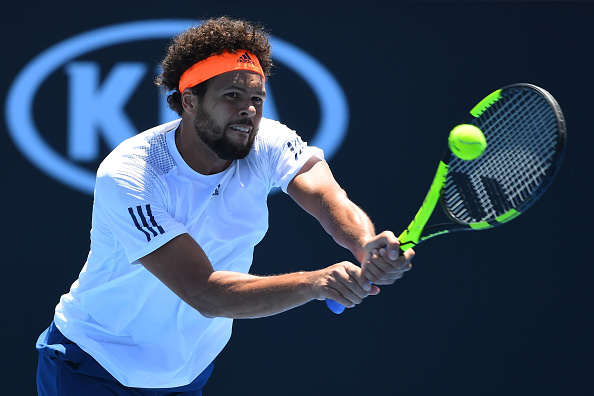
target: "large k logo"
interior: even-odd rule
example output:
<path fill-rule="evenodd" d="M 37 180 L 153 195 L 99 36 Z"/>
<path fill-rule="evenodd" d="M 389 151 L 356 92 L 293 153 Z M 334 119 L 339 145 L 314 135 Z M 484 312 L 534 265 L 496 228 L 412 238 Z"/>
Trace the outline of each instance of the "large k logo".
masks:
<path fill-rule="evenodd" d="M 134 133 L 135 129 L 124 109 L 142 78 L 147 72 L 145 63 L 120 63 L 110 72 L 104 82 L 100 86 L 100 65 L 95 62 L 71 62 L 65 69 L 69 77 L 68 102 L 69 106 L 68 139 L 68 157 L 75 161 L 95 161 L 99 152 L 99 134 L 102 133 L 107 143 L 112 147 L 116 146 L 126 137 L 131 137 Z"/>

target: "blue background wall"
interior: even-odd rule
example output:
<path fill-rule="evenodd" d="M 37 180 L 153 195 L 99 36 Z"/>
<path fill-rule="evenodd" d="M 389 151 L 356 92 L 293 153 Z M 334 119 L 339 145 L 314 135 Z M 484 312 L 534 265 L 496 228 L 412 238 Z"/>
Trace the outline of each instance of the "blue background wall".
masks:
<path fill-rule="evenodd" d="M 262 395 L 360 395 L 508 394 L 541 395 L 592 394 L 592 316 L 591 199 L 592 182 L 589 164 L 593 142 L 591 121 L 593 74 L 594 2 L 452 2 L 326 1 L 314 2 L 177 1 L 107 2 L 48 3 L 10 5 L 1 16 L 4 77 L 0 80 L 1 106 L 6 109 L 9 89 L 25 67 L 41 53 L 67 39 L 104 26 L 140 20 L 168 18 L 197 19 L 225 14 L 261 22 L 277 37 L 307 52 L 330 71 L 345 92 L 350 112 L 347 136 L 330 162 L 336 177 L 353 199 L 369 213 L 379 230 L 391 229 L 398 233 L 407 225 L 424 196 L 449 131 L 478 100 L 499 87 L 516 82 L 530 82 L 548 89 L 558 100 L 566 114 L 569 138 L 566 160 L 553 186 L 536 206 L 508 226 L 489 231 L 451 235 L 418 247 L 413 271 L 374 298 L 340 316 L 330 314 L 320 301 L 267 319 L 236 321 L 233 339 L 219 358 L 205 395 L 255 394 Z M 0 126 L 5 145 L 0 160 L 4 170 L 0 240 L 4 276 L 2 317 L 3 353 L 2 394 L 35 395 L 36 337 L 50 323 L 54 306 L 76 278 L 87 256 L 92 196 L 61 183 L 30 162 L 14 143 L 4 122 Z M 270 231 L 257 250 L 252 272 L 262 274 L 312 269 L 352 258 L 285 195 L 270 196 Z M 34 96 L 32 114 L 46 144 L 67 159 L 68 83 L 66 65 L 62 65 L 37 88 L 21 94 Z M 308 139 L 312 138 L 322 115 L 311 88 L 289 66 L 279 63 L 270 85 L 280 119 Z M 151 40 L 90 51 L 71 61 L 98 62 L 104 79 L 115 63 L 126 61 L 157 65 L 167 40 Z M 151 76 L 147 75 L 125 108 L 138 131 L 157 123 Z M 100 159 L 75 164 L 92 172 Z M 109 147 L 103 142 L 102 155 Z"/>

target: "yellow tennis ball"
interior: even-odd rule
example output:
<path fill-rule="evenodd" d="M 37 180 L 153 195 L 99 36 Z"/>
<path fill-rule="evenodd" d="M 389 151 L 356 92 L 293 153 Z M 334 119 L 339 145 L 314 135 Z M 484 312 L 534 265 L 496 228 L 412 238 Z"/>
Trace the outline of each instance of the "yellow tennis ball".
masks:
<path fill-rule="evenodd" d="M 466 160 L 472 160 L 476 159 L 482 155 L 487 146 L 486 140 L 481 130 L 475 126 L 467 124 L 462 124 L 455 127 L 450 133 L 448 141 L 450 149 L 457 157 Z"/>

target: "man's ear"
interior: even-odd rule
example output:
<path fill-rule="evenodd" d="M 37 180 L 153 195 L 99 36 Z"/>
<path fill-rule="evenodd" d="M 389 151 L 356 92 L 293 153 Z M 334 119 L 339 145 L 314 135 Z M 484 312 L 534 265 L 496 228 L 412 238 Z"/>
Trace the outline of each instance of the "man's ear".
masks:
<path fill-rule="evenodd" d="M 186 88 L 181 94 L 181 98 L 182 106 L 184 110 L 192 114 L 195 112 L 196 108 L 196 101 L 193 100 L 194 96 L 192 93 L 190 88 Z"/>

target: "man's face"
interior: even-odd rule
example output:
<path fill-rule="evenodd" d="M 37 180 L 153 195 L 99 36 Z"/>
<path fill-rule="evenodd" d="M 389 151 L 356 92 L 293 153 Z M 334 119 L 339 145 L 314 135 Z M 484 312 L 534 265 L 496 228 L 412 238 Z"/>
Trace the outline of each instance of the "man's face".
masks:
<path fill-rule="evenodd" d="M 246 71 L 235 71 L 225 73 L 213 78 L 206 91 L 203 100 L 199 101 L 199 105 L 195 115 L 193 124 L 198 137 L 222 160 L 232 160 L 245 158 L 251 149 L 261 121 L 264 101 L 266 96 L 265 85 L 262 77 L 258 74 Z"/>

